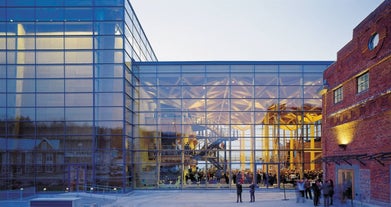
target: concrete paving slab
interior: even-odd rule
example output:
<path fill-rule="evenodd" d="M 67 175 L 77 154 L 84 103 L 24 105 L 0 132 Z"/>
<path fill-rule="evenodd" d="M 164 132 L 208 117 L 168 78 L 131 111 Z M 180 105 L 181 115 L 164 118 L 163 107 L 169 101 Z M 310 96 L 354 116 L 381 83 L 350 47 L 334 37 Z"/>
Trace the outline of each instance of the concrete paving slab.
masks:
<path fill-rule="evenodd" d="M 102 205 L 102 207 L 166 207 L 218 207 L 252 207 L 256 206 L 269 207 L 285 207 L 300 206 L 305 207 L 314 206 L 312 200 L 306 200 L 305 203 L 296 203 L 296 195 L 294 191 L 286 191 L 284 196 L 284 191 L 256 191 L 255 195 L 256 201 L 252 203 L 248 202 L 250 201 L 249 192 L 244 191 L 242 195 L 243 203 L 236 203 L 236 190 L 200 190 L 190 191 L 186 190 L 178 191 L 174 190 L 172 191 L 135 191 L 125 196 L 120 196 L 112 203 L 106 205 Z"/>

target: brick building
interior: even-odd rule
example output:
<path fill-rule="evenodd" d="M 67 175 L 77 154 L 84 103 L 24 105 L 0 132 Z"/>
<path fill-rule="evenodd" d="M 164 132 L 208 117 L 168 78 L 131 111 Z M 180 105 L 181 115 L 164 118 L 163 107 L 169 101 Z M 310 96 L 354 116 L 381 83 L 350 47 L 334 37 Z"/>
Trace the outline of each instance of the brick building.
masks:
<path fill-rule="evenodd" d="M 341 197 L 344 190 L 350 194 L 354 202 L 370 203 L 385 206 L 391 206 L 391 68 L 391 1 L 385 1 L 353 30 L 353 38 L 337 54 L 337 61 L 324 72 L 322 140 L 323 152 L 322 160 L 324 164 L 325 179 L 334 179 L 336 191 L 335 197 Z"/>

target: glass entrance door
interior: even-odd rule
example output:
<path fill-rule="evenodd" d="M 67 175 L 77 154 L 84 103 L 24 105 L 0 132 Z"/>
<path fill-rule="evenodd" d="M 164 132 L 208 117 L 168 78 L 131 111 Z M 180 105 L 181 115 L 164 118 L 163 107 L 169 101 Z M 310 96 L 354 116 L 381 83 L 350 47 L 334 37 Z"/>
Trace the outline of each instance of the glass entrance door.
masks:
<path fill-rule="evenodd" d="M 338 186 L 341 191 L 341 196 L 343 201 L 354 199 L 354 171 L 351 169 L 341 169 L 339 170 L 338 171 Z"/>

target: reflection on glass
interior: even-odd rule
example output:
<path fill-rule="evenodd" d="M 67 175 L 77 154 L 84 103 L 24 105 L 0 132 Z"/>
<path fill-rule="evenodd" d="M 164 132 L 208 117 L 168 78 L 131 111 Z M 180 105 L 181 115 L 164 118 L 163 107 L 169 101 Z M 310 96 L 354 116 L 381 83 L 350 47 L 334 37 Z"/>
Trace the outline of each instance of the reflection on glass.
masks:
<path fill-rule="evenodd" d="M 64 108 L 49 108 L 43 107 L 45 108 L 37 108 L 36 111 L 36 120 L 39 121 L 60 121 L 64 120 Z"/>
<path fill-rule="evenodd" d="M 36 56 L 36 60 L 37 64 L 55 64 L 64 63 L 64 52 L 60 51 L 42 51 L 34 53 Z"/>
<path fill-rule="evenodd" d="M 40 21 L 62 21 L 64 18 L 64 9 L 62 8 L 37 8 L 36 11 L 36 19 Z"/>
<path fill-rule="evenodd" d="M 76 108 L 65 108 L 65 116 L 66 120 L 75 121 L 82 121 L 84 120 L 89 121 L 93 119 L 93 112 L 92 108 L 84 107 L 79 107 L 81 108 L 74 107 Z"/>
<path fill-rule="evenodd" d="M 60 79 L 37 79 L 36 84 L 37 88 L 36 91 L 39 92 L 64 92 L 64 80 Z"/>
<path fill-rule="evenodd" d="M 51 66 L 45 65 L 38 65 L 40 66 L 36 66 L 36 77 L 39 78 L 59 78 L 64 77 L 64 66 L 62 65 L 49 65 Z"/>
<path fill-rule="evenodd" d="M 93 47 L 93 45 L 92 38 L 87 36 L 88 37 L 79 37 L 81 36 L 74 37 L 70 36 L 65 38 L 65 48 L 70 49 L 92 49 Z"/>
<path fill-rule="evenodd" d="M 52 93 L 50 94 L 37 94 L 37 98 L 36 103 L 37 101 L 37 106 L 42 107 L 53 107 L 58 106 L 56 107 L 64 106 L 64 97 L 63 93 L 58 93 L 56 94 Z"/>
<path fill-rule="evenodd" d="M 92 65 L 66 65 L 65 68 L 65 77 L 68 78 L 90 78 L 93 76 Z"/>
<path fill-rule="evenodd" d="M 65 105 L 68 106 L 92 106 L 93 103 L 91 102 L 93 101 L 92 94 L 88 93 L 77 93 L 73 94 L 66 94 L 65 99 L 66 100 Z"/>
<path fill-rule="evenodd" d="M 91 79 L 67 79 L 65 82 L 65 91 L 68 92 L 92 92 L 93 90 L 93 83 Z"/>
<path fill-rule="evenodd" d="M 5 20 L 0 25 L 0 64 L 0 92 L 4 96 L 0 101 L 0 143 L 7 143 L 4 153 L 10 155 L 10 159 L 2 163 L 1 172 L 7 172 L 0 175 L 1 190 L 12 190 L 21 186 L 26 188 L 33 187 L 38 192 L 44 189 L 48 191 L 70 191 L 83 190 L 82 186 L 90 185 L 114 186 L 127 192 L 132 185 L 131 151 L 132 147 L 130 139 L 135 136 L 137 130 L 129 127 L 137 121 L 133 110 L 138 110 L 137 99 L 138 92 L 134 90 L 134 74 L 130 73 L 133 60 L 157 60 L 128 2 L 126 2 L 126 14 L 123 0 L 114 1 L 70 0 L 49 1 L 13 0 L 6 3 L 7 7 L 0 8 L 0 19 Z M 157 92 L 155 87 L 146 97 L 156 96 Z M 16 146 L 22 148 L 23 152 L 15 154 Z M 125 57 L 123 45 L 127 44 L 127 53 Z M 124 42 L 123 38 L 129 38 L 130 42 Z M 153 101 L 147 107 L 158 104 Z M 123 36 L 127 30 L 127 37 Z M 148 118 L 155 117 L 148 114 Z M 156 132 L 157 127 L 151 129 Z"/>

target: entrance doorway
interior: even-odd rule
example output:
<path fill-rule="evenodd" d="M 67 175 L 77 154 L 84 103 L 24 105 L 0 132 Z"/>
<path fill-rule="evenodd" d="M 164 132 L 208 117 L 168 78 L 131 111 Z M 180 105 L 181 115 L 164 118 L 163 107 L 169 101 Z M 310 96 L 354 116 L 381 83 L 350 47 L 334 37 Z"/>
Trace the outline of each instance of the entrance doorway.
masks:
<path fill-rule="evenodd" d="M 355 196 L 354 189 L 354 170 L 352 169 L 342 169 L 338 170 L 338 186 L 341 192 L 341 194 L 340 195 L 342 200 L 345 200 L 350 199 L 348 200 L 354 199 L 354 194 Z"/>

